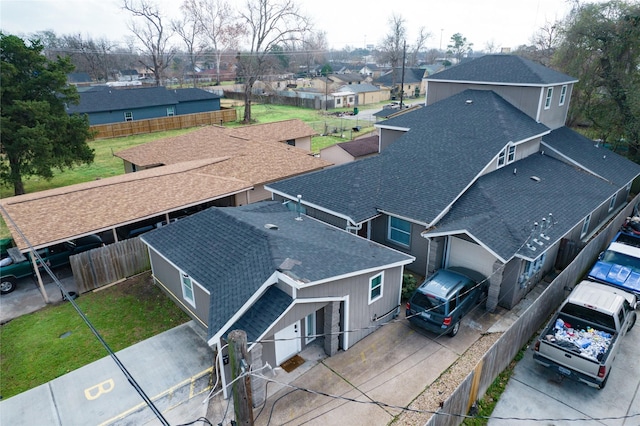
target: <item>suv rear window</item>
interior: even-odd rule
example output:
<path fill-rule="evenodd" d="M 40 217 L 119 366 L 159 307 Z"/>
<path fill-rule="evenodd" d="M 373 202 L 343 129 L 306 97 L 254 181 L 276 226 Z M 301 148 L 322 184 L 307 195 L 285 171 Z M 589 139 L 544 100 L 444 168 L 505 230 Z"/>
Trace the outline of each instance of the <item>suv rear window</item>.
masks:
<path fill-rule="evenodd" d="M 419 291 L 417 291 L 412 298 L 410 302 L 412 306 L 416 306 L 424 309 L 444 315 L 446 314 L 446 301 L 439 299 L 432 295 L 428 294 L 424 294 Z"/>

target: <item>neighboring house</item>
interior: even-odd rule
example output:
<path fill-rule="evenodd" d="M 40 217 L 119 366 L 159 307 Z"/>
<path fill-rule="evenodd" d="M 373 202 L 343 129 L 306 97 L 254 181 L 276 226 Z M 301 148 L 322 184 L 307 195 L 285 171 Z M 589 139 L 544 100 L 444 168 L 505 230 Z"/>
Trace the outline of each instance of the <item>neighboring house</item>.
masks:
<path fill-rule="evenodd" d="M 229 129 L 216 126 L 207 126 L 184 135 L 163 139 L 117 153 L 125 162 L 126 171 L 132 171 L 135 164 L 137 172 L 19 196 L 3 198 L 0 202 L 36 249 L 92 233 L 107 233 L 105 239 L 118 239 L 126 237 L 130 231 L 145 225 L 167 222 L 210 206 L 238 206 L 270 198 L 270 193 L 264 190 L 264 184 L 300 174 L 319 170 L 332 164 L 279 142 L 250 140 Z M 11 227 L 12 236 L 21 250 L 26 251 L 27 245 Z"/>
<path fill-rule="evenodd" d="M 124 70 L 120 70 L 117 75 L 118 81 L 134 81 L 139 80 L 139 74 L 137 70 L 135 69 L 126 69 Z"/>
<path fill-rule="evenodd" d="M 364 75 L 357 73 L 346 73 L 342 74 L 338 73 L 330 74 L 330 78 L 334 81 L 339 85 L 355 85 L 369 82 L 373 79 Z"/>
<path fill-rule="evenodd" d="M 379 68 L 376 64 L 372 64 L 368 63 L 364 65 L 357 71 L 361 74 L 371 78 L 374 79 L 378 78 L 382 73 L 383 72 L 381 68 Z"/>
<path fill-rule="evenodd" d="M 354 95 L 354 100 L 355 104 L 351 103 L 351 105 L 360 106 L 360 105 L 375 104 L 389 100 L 391 96 L 389 88 L 382 88 L 366 83 L 359 83 L 361 84 L 346 85 L 339 88 L 337 93 L 345 92 L 346 93 L 350 93 Z"/>
<path fill-rule="evenodd" d="M 403 68 L 395 68 L 377 79 L 373 82 L 377 85 L 389 87 L 393 95 L 399 98 L 402 85 L 404 94 L 404 98 L 423 96 L 426 92 L 426 81 L 424 80 L 426 71 L 424 68 L 404 68 L 404 81 L 402 75 Z"/>
<path fill-rule="evenodd" d="M 335 109 L 336 108 L 348 108 L 352 107 L 356 105 L 356 94 L 354 91 L 344 90 L 342 91 L 334 92 L 330 94 L 333 99 Z"/>
<path fill-rule="evenodd" d="M 640 174 L 640 166 L 598 145 L 563 125 L 575 79 L 517 56 L 489 55 L 450 68 L 428 78 L 427 106 L 378 123 L 381 153 L 374 157 L 275 183 L 267 186 L 277 200 L 294 200 L 300 194 L 303 211 L 307 214 L 415 256 L 417 260 L 406 268 L 426 276 L 443 267 L 462 266 L 477 270 L 487 276 L 490 284 L 487 309 L 492 310 L 498 305 L 511 309 L 547 272 L 554 269 L 560 248 L 568 240 L 578 247 L 626 204 L 632 183 Z"/>
<path fill-rule="evenodd" d="M 241 134 L 252 140 L 261 141 L 271 141 L 283 143 L 299 148 L 308 153 L 311 153 L 311 138 L 318 134 L 313 128 L 302 121 L 298 119 L 291 119 L 277 122 L 258 124 L 240 127 L 232 129 L 232 133 Z"/>
<path fill-rule="evenodd" d="M 67 80 L 68 84 L 78 87 L 85 87 L 89 86 L 93 83 L 91 78 L 88 73 L 84 72 L 78 72 L 72 73 L 67 74 Z"/>
<path fill-rule="evenodd" d="M 379 139 L 378 135 L 373 135 L 346 142 L 338 143 L 322 149 L 320 151 L 320 158 L 337 165 L 363 159 L 377 154 L 379 149 Z"/>
<path fill-rule="evenodd" d="M 403 267 L 414 259 L 407 255 L 369 241 L 311 218 L 301 216 L 293 203 L 288 207 L 278 202 L 267 201 L 235 208 L 212 208 L 143 235 L 142 240 L 148 245 L 154 280 L 196 322 L 207 330 L 208 343 L 219 353 L 227 354 L 226 344 L 229 331 L 244 330 L 247 334 L 251 366 L 280 365 L 310 344 L 322 344 L 327 355 L 332 356 L 340 349 L 345 350 L 397 315 L 400 307 Z M 229 396 L 231 377 L 230 367 L 223 362 L 224 356 L 216 357 L 225 397 Z"/>
<path fill-rule="evenodd" d="M 87 114 L 91 125 L 114 123 L 214 111 L 220 110 L 220 96 L 198 88 L 178 89 L 168 89 L 164 87 L 150 87 L 122 89 L 100 86 L 80 93 L 80 101 L 78 105 L 67 105 L 67 113 Z"/>

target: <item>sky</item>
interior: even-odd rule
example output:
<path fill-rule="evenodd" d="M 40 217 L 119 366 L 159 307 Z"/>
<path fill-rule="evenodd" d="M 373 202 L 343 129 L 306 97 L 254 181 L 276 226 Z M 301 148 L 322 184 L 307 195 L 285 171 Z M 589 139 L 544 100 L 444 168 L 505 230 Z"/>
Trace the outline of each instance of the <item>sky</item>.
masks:
<path fill-rule="evenodd" d="M 414 43 L 420 27 L 424 27 L 431 35 L 426 44 L 427 48 L 446 48 L 453 34 L 460 33 L 472 44 L 475 51 L 484 50 L 490 42 L 495 48 L 508 47 L 515 48 L 523 44 L 529 44 L 534 33 L 547 22 L 553 22 L 564 17 L 571 7 L 567 0 L 455 0 L 444 1 L 422 0 L 398 0 L 394 2 L 382 2 L 359 0 L 294 0 L 313 21 L 315 28 L 326 33 L 330 48 L 340 49 L 346 46 L 356 48 L 379 44 L 389 29 L 389 20 L 394 13 L 405 19 L 408 32 L 407 45 Z M 0 0 L 0 28 L 3 32 L 21 36 L 44 30 L 53 30 L 59 36 L 65 34 L 81 34 L 95 39 L 105 37 L 110 40 L 123 41 L 132 34 L 126 24 L 131 20 L 130 13 L 122 10 L 122 0 Z M 164 14 L 178 17 L 180 0 L 156 0 Z M 231 4 L 242 5 L 244 0 L 230 0 Z"/>

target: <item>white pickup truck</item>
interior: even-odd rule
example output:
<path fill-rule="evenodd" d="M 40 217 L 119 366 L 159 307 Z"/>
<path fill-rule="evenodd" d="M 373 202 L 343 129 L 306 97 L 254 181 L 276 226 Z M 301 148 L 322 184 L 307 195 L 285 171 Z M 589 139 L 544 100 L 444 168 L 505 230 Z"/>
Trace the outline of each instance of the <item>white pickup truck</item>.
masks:
<path fill-rule="evenodd" d="M 612 364 L 619 349 L 620 341 L 636 322 L 637 299 L 635 295 L 606 285 L 588 281 L 581 281 L 572 291 L 540 335 L 534 346 L 534 360 L 544 366 L 552 369 L 562 375 L 600 389 L 605 387 Z"/>

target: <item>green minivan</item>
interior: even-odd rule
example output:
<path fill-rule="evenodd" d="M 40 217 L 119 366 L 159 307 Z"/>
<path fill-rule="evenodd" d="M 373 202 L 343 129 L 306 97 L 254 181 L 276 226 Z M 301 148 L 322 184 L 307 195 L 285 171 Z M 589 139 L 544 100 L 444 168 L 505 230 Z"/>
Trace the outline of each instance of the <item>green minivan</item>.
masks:
<path fill-rule="evenodd" d="M 440 335 L 446 334 L 452 337 L 458 333 L 461 319 L 486 296 L 488 285 L 486 277 L 475 271 L 460 267 L 451 267 L 446 269 L 442 269 L 426 279 L 415 291 L 406 306 L 406 317 L 412 324 Z"/>

